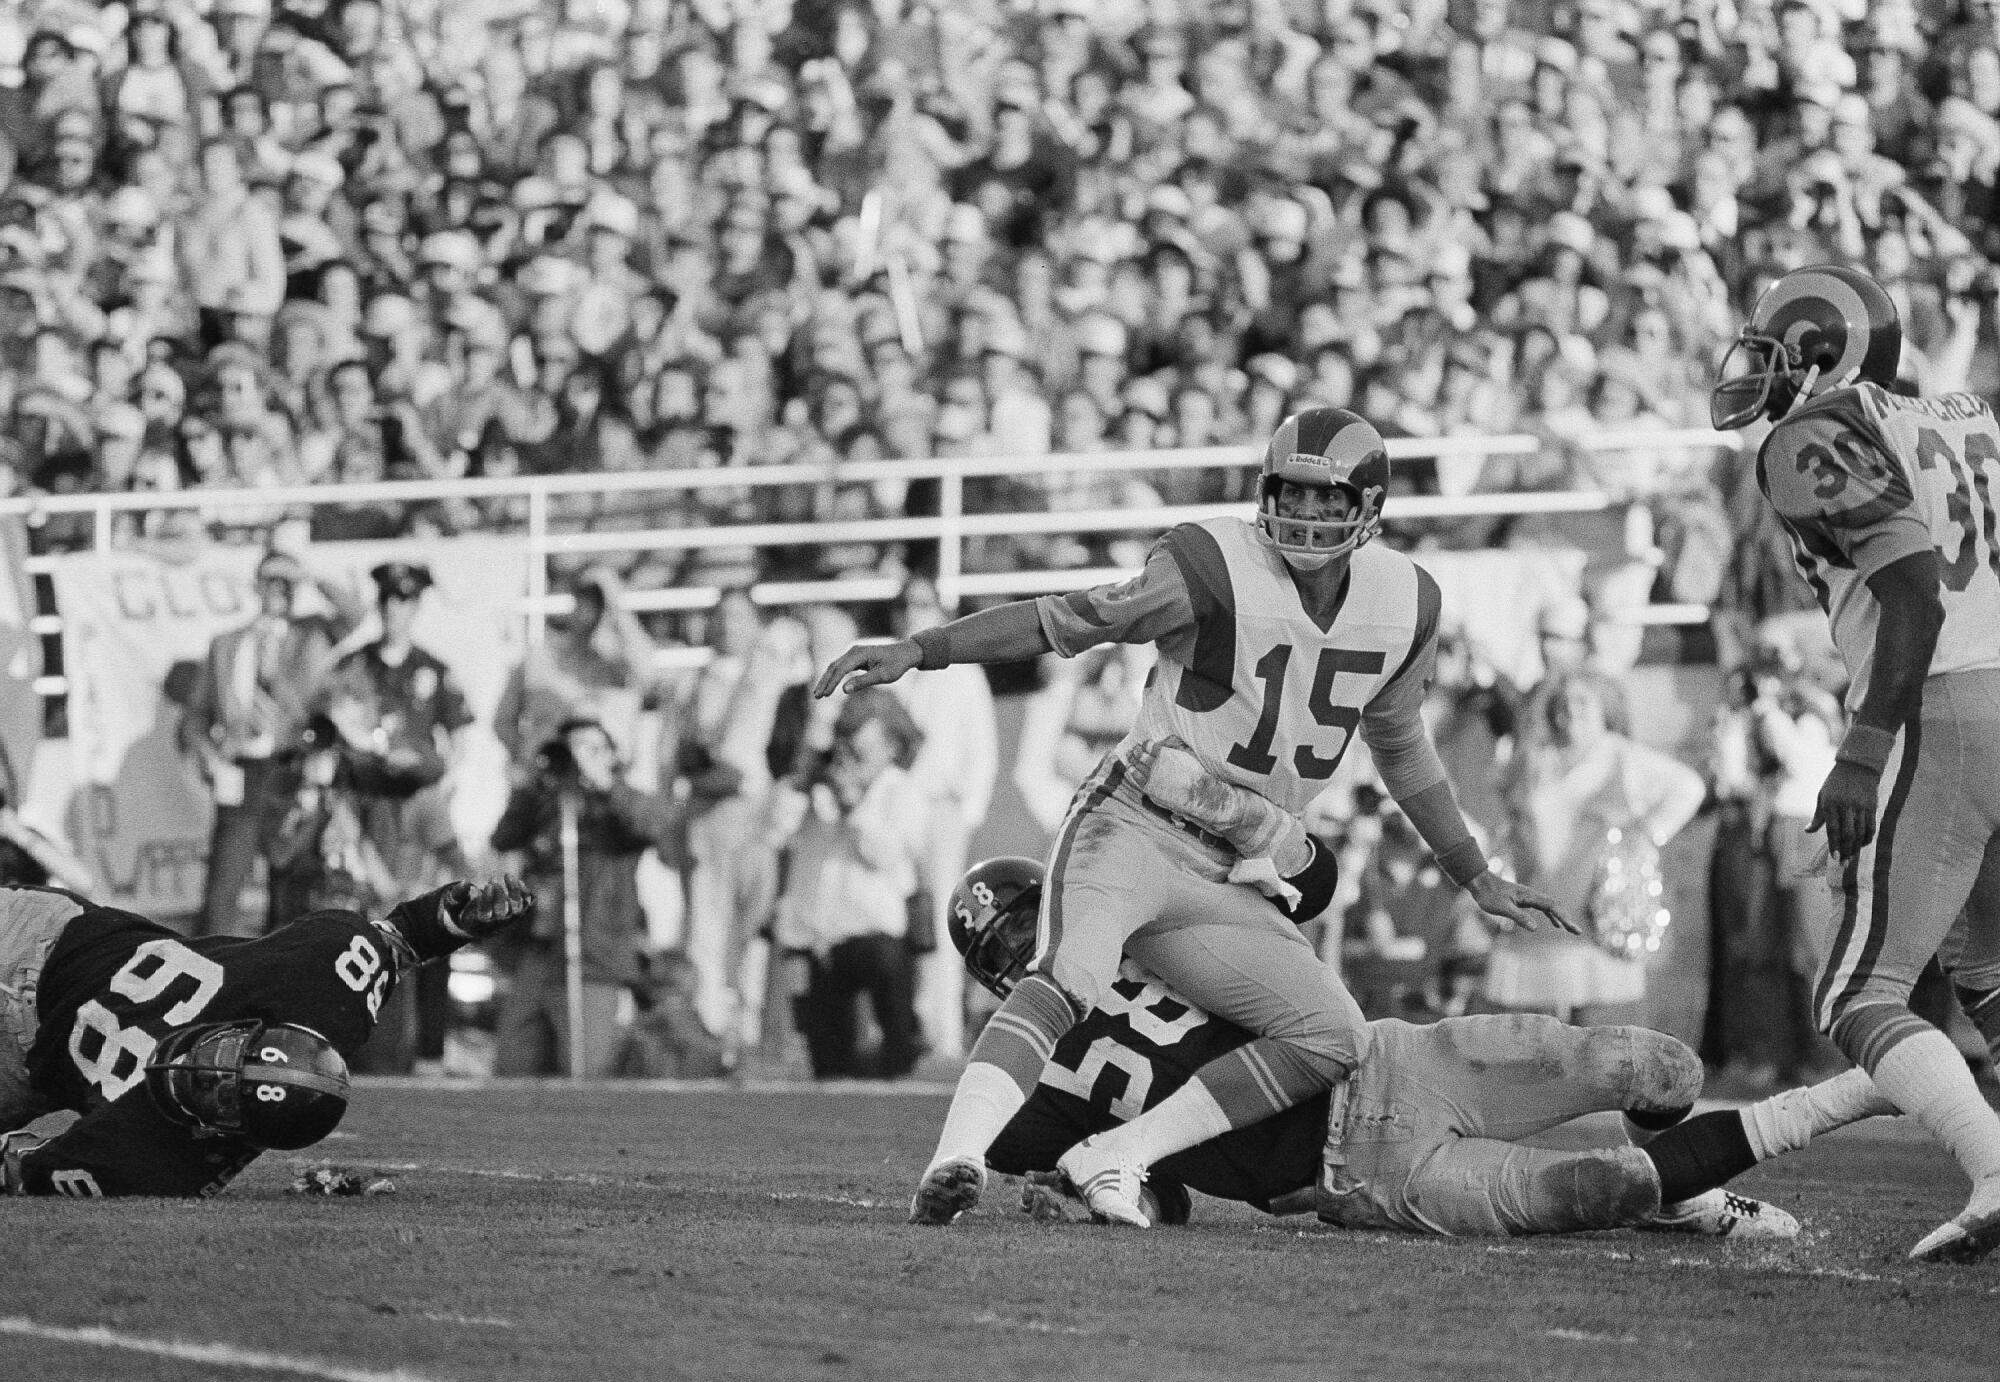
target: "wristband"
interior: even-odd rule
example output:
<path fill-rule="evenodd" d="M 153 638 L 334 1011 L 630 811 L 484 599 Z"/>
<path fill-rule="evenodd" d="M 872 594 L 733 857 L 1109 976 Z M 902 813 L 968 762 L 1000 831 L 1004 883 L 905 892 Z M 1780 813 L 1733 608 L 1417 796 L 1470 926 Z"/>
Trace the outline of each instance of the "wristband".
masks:
<path fill-rule="evenodd" d="M 1489 864 L 1484 852 L 1477 840 L 1469 837 L 1435 856 L 1440 869 L 1460 888 L 1467 886 L 1488 870 Z"/>
<path fill-rule="evenodd" d="M 1897 738 L 1896 732 L 1857 722 L 1848 729 L 1836 753 L 1836 761 L 1852 763 L 1878 773 L 1883 771 L 1892 752 Z"/>
<path fill-rule="evenodd" d="M 940 670 L 951 665 L 950 637 L 943 626 L 920 631 L 912 636 L 912 640 L 918 647 L 922 655 L 918 670 Z"/>

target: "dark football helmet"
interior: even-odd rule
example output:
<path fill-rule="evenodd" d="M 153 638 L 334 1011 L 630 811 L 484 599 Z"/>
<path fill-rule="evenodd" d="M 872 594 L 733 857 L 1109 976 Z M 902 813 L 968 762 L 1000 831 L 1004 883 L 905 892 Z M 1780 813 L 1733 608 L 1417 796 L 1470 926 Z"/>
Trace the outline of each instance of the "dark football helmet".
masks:
<path fill-rule="evenodd" d="M 156 1104 L 170 1119 L 204 1133 L 239 1137 L 263 1149 L 294 1150 L 319 1142 L 336 1128 L 347 1106 L 351 1080 L 343 1057 L 326 1039 L 302 1026 L 242 1020 L 180 1029 L 159 1043 L 145 1069 L 146 1085 Z"/>
<path fill-rule="evenodd" d="M 1267 447 L 1260 474 L 1258 528 L 1293 566 L 1309 570 L 1353 551 L 1378 532 L 1390 477 L 1390 462 L 1383 439 L 1371 423 L 1347 409 L 1319 407 L 1302 410 L 1281 422 Z M 1318 521 L 1280 518 L 1276 500 L 1283 481 L 1319 487 L 1339 486 L 1348 493 L 1351 508 L 1343 519 Z"/>
<path fill-rule="evenodd" d="M 1038 942 L 1038 921 L 1044 873 L 1041 863 L 1028 858 L 1004 856 L 980 862 L 967 871 L 950 895 L 946 928 L 969 973 L 995 995 L 1005 998 L 1033 961 Z"/>
<path fill-rule="evenodd" d="M 1863 271 L 1832 264 L 1802 267 L 1784 275 L 1761 295 L 1747 323 L 1720 363 L 1711 395 L 1711 422 L 1719 430 L 1742 428 L 1760 417 L 1781 418 L 1800 400 L 1863 380 L 1887 387 L 1895 383 L 1903 340 L 1896 307 L 1884 289 Z"/>

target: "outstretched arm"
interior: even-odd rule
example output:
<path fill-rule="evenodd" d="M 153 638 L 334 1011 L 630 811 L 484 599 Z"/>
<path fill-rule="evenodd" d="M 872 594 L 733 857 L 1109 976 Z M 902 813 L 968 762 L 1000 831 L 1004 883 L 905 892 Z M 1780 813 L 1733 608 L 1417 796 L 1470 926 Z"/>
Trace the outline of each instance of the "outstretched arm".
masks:
<path fill-rule="evenodd" d="M 1052 650 L 1033 601 L 1018 601 L 967 615 L 943 625 L 888 644 L 855 645 L 833 661 L 814 684 L 813 695 L 823 698 L 839 687 L 850 694 L 869 686 L 893 682 L 912 670 L 936 670 L 957 663 L 987 663 L 1025 660 Z"/>
<path fill-rule="evenodd" d="M 1179 562 L 1176 529 L 1157 545 L 1140 574 L 1133 579 L 1063 595 L 1013 602 L 971 614 L 897 642 L 853 647 L 832 662 L 814 685 L 814 696 L 825 697 L 838 686 L 850 693 L 865 687 L 894 681 L 912 670 L 936 670 L 954 664 L 1020 661 L 1052 651 L 1067 658 L 1104 643 L 1156 643 L 1195 625 L 1195 607 Z"/>
<path fill-rule="evenodd" d="M 1422 675 L 1397 678 L 1364 712 L 1361 730 L 1386 789 L 1436 857 L 1444 873 L 1465 890 L 1481 910 L 1528 930 L 1545 923 L 1576 935 L 1581 932 L 1552 899 L 1530 887 L 1494 874 L 1466 823 L 1421 715 L 1422 698 L 1428 682 L 1427 667 Z"/>

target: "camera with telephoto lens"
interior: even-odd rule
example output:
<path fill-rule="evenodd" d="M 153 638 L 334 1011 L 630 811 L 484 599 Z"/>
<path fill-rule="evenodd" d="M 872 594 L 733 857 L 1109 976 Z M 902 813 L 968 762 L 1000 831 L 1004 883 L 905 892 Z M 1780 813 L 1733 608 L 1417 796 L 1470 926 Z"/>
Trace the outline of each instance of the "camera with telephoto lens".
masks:
<path fill-rule="evenodd" d="M 544 743 L 535 753 L 534 762 L 537 773 L 545 782 L 559 789 L 573 789 L 580 784 L 580 774 L 574 753 L 565 737 L 557 736 Z"/>

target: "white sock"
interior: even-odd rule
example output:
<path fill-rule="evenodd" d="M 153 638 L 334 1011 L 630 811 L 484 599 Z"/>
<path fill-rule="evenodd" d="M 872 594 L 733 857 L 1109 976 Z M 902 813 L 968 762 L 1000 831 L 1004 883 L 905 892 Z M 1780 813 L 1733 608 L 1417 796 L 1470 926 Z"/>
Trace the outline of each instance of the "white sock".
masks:
<path fill-rule="evenodd" d="M 1875 1086 L 1904 1112 L 1918 1121 L 1951 1152 L 1974 1183 L 2000 1176 L 2000 1115 L 1987 1105 L 1956 1046 L 1940 1031 L 1928 1030 L 1900 1041 L 1877 1061 L 1873 1074 Z"/>
<path fill-rule="evenodd" d="M 1815 1137 L 1872 1116 L 1892 1116 L 1902 1111 L 1879 1090 L 1867 1071 L 1856 1067 L 1813 1086 L 1785 1091 L 1740 1110 L 1746 1138 L 1759 1161 L 1805 1148 Z"/>
<path fill-rule="evenodd" d="M 1027 1095 L 1001 1067 L 981 1060 L 967 1064 L 957 1085 L 930 1167 L 957 1157 L 967 1157 L 982 1162 L 989 1147 L 1026 1100 Z"/>
<path fill-rule="evenodd" d="M 1221 1107 L 1200 1079 L 1190 1079 L 1182 1088 L 1134 1120 L 1097 1136 L 1098 1145 L 1122 1156 L 1141 1167 L 1149 1167 L 1161 1159 L 1229 1131 L 1232 1125 Z"/>

